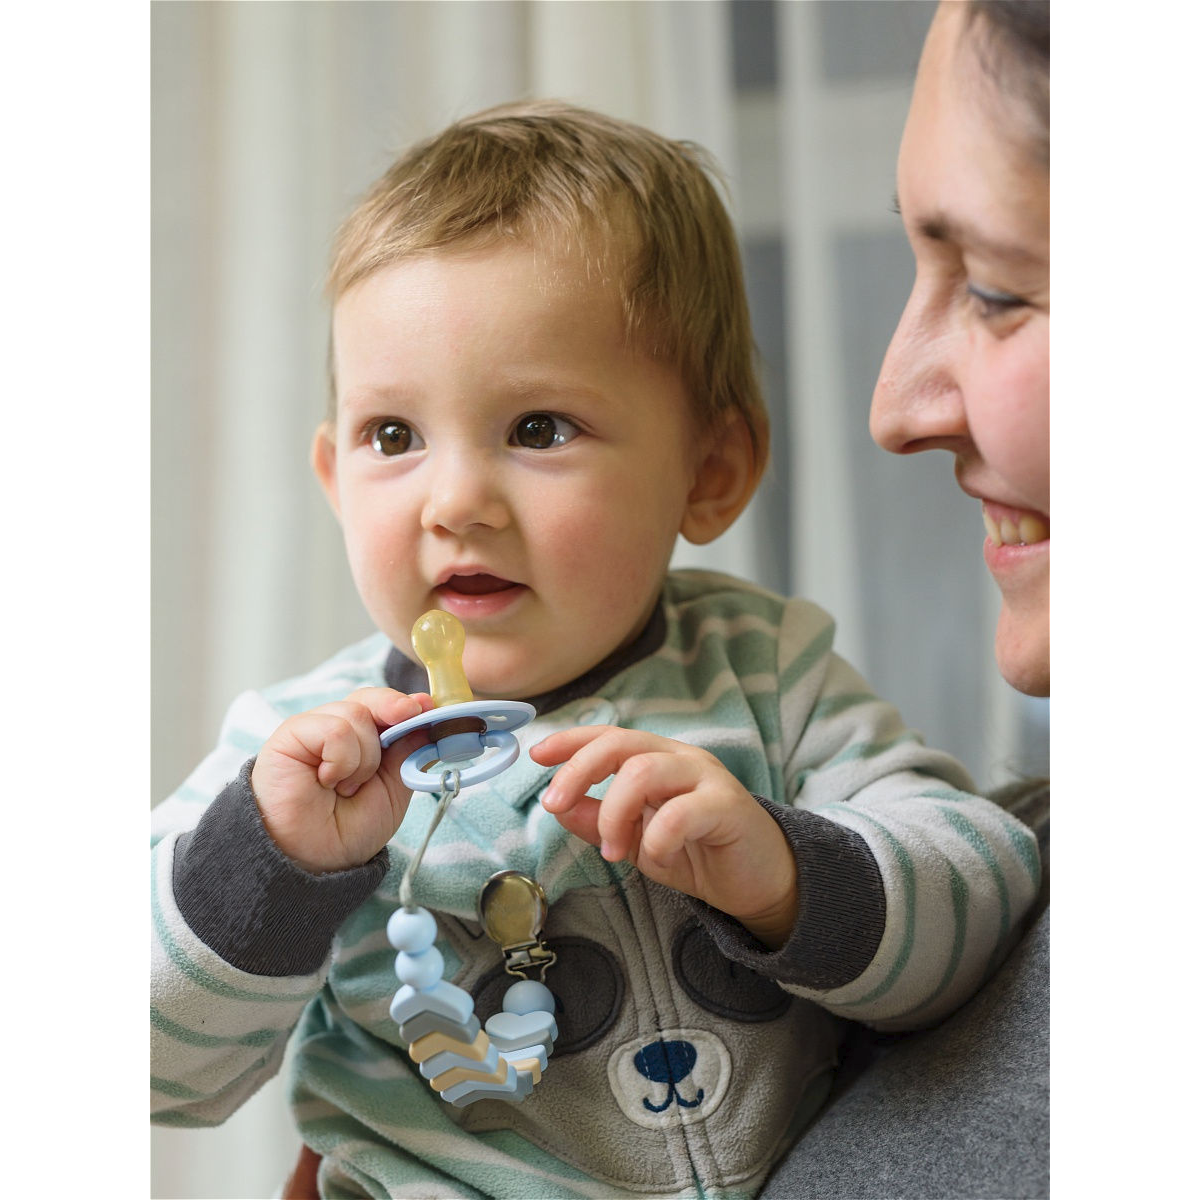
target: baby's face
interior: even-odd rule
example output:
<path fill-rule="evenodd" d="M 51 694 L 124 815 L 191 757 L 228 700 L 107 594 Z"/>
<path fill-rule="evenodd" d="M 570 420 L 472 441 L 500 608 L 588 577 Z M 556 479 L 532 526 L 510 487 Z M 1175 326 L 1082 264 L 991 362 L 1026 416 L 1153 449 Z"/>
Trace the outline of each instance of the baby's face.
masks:
<path fill-rule="evenodd" d="M 408 653 L 410 628 L 421 613 L 436 607 L 457 615 L 466 627 L 465 670 L 476 697 L 528 697 L 570 681 L 637 636 L 652 610 L 687 506 L 695 469 L 695 439 L 688 401 L 677 371 L 628 348 L 615 288 L 588 275 L 583 258 L 515 244 L 428 254 L 382 268 L 343 294 L 334 311 L 334 359 L 338 397 L 336 429 L 317 434 L 315 467 L 342 524 L 352 572 L 365 605 L 379 628 Z"/>

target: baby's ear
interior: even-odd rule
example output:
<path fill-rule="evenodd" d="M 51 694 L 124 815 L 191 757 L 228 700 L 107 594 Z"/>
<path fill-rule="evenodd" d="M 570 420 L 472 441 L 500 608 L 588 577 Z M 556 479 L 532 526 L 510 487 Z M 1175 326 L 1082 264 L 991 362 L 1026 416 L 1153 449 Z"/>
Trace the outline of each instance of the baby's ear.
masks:
<path fill-rule="evenodd" d="M 333 425 L 328 421 L 324 421 L 318 427 L 311 448 L 311 464 L 315 474 L 336 516 L 340 519 L 340 514 L 336 470 L 336 447 Z"/>
<path fill-rule="evenodd" d="M 749 427 L 744 415 L 732 410 L 703 444 L 705 448 L 696 470 L 680 531 L 689 542 L 699 545 L 710 543 L 731 526 L 747 505 L 758 485 L 763 467 L 757 460 Z"/>

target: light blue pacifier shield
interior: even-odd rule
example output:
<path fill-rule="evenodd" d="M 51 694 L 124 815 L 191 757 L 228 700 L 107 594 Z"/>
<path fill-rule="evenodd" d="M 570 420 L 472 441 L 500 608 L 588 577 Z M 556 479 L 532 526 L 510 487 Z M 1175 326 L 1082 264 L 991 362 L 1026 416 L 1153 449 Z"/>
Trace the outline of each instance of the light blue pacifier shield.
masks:
<path fill-rule="evenodd" d="M 401 765 L 401 779 L 411 790 L 441 791 L 443 770 L 453 769 L 459 771 L 459 789 L 487 780 L 511 765 L 519 755 L 519 746 L 512 732 L 529 722 L 536 714 L 534 707 L 526 702 L 497 700 L 493 701 L 473 701 L 436 708 L 387 729 L 381 736 L 381 745 L 386 748 L 409 732 L 467 718 L 483 721 L 483 731 L 457 729 L 448 735 L 434 740 L 410 754 Z M 489 748 L 498 752 L 482 757 Z"/>

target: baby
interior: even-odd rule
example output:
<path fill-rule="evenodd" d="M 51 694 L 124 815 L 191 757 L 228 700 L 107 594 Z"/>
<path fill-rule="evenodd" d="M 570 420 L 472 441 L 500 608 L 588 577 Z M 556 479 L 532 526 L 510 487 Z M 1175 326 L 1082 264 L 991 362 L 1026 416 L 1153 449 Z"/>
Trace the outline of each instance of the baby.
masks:
<path fill-rule="evenodd" d="M 927 747 L 832 649 L 833 621 L 818 608 L 718 574 L 667 570 L 677 535 L 705 544 L 726 530 L 750 501 L 769 446 L 735 237 L 700 150 L 623 122 L 555 103 L 492 108 L 411 149 L 377 183 L 339 231 L 331 273 L 333 398 L 313 445 L 313 468 L 341 524 L 356 586 L 379 632 L 304 676 L 236 700 L 214 751 L 154 816 L 153 1113 L 168 1124 L 218 1124 L 293 1054 L 292 1105 L 323 1196 L 750 1196 L 825 1098 L 845 1019 L 901 1030 L 937 1021 L 974 993 L 1035 895 L 1041 870 L 1032 833 L 977 795 L 960 765 Z M 415 732 L 382 749 L 380 732 L 431 708 L 425 672 L 407 647 L 413 622 L 431 608 L 454 614 L 466 629 L 464 672 L 477 699 L 525 699 L 536 709 L 514 766 L 456 797 L 429 843 L 416 882 L 417 902 L 433 913 L 446 978 L 473 997 L 480 1022 L 496 1012 L 512 979 L 475 906 L 482 886 L 499 870 L 517 870 L 543 889 L 556 1036 L 546 1072 L 526 1099 L 447 1104 L 416 1069 L 389 1009 L 397 984 L 386 931 L 401 878 L 425 837 L 436 801 L 403 785 L 399 765 L 427 736 Z"/>

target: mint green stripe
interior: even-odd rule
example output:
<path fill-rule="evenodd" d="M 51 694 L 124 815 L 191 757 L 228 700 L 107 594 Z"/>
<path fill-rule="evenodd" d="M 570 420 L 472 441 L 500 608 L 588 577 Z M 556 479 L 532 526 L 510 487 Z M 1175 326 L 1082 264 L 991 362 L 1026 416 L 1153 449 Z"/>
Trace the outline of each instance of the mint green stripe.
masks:
<path fill-rule="evenodd" d="M 904 743 L 920 742 L 919 736 L 911 730 L 883 742 L 863 742 L 853 743 L 823 765 L 823 770 L 849 762 L 861 761 L 879 756 Z"/>
<path fill-rule="evenodd" d="M 951 788 L 931 788 L 921 791 L 922 798 L 947 801 L 954 803 L 973 802 L 980 798 L 971 793 Z M 917 769 L 915 773 L 922 774 L 927 773 Z"/>
<path fill-rule="evenodd" d="M 163 1127 L 186 1128 L 216 1128 L 224 1122 L 219 1118 L 202 1118 L 183 1110 L 170 1110 L 151 1114 L 151 1123 Z"/>
<path fill-rule="evenodd" d="M 799 680 L 803 678 L 814 665 L 831 652 L 834 638 L 834 628 L 831 622 L 805 648 L 796 658 L 781 671 L 780 680 L 780 693 L 785 694 L 793 688 Z"/>
<path fill-rule="evenodd" d="M 878 702 L 880 698 L 870 693 L 847 693 L 849 694 L 831 696 L 821 700 L 814 706 L 810 718 L 810 722 L 836 716 L 852 708 L 865 704 Z"/>
<path fill-rule="evenodd" d="M 232 1037 L 221 1037 L 198 1033 L 177 1024 L 166 1017 L 152 1006 L 150 1013 L 151 1027 L 183 1044 L 201 1048 L 213 1048 L 231 1046 L 244 1046 L 257 1048 L 269 1046 L 286 1032 L 278 1029 L 260 1029 L 244 1035 Z"/>
<path fill-rule="evenodd" d="M 371 685 L 362 680 L 350 679 L 330 680 L 318 690 L 272 697 L 272 705 L 284 716 L 295 715 L 320 706 L 343 700 L 352 693 L 362 687 Z"/>
<path fill-rule="evenodd" d="M 906 743 L 922 744 L 920 735 L 913 731 L 908 731 L 884 742 L 856 742 L 848 746 L 832 758 L 816 767 L 806 769 L 798 773 L 794 786 L 797 791 L 801 790 L 810 776 L 849 762 L 861 762 L 878 756 Z"/>
<path fill-rule="evenodd" d="M 238 988 L 217 979 L 196 965 L 177 943 L 170 931 L 161 907 L 158 891 L 158 872 L 152 868 L 152 916 L 159 942 L 175 967 L 192 982 L 221 997 L 258 1003 L 302 1004 L 307 997 L 301 995 L 280 995 Z"/>
<path fill-rule="evenodd" d="M 184 1085 L 152 1075 L 150 1081 L 152 1090 L 175 1099 L 193 1101 L 210 1099 L 210 1096 L 196 1091 Z"/>
<path fill-rule="evenodd" d="M 205 804 L 211 799 L 211 795 L 186 784 L 182 784 L 170 798 L 185 802 Z"/>
<path fill-rule="evenodd" d="M 886 827 L 867 814 L 856 809 L 855 813 L 857 817 L 873 826 L 882 836 L 896 857 L 902 883 L 905 908 L 904 936 L 895 961 L 887 976 L 872 992 L 859 1000 L 839 1007 L 852 1008 L 872 1003 L 889 991 L 906 966 L 912 951 L 915 935 L 915 874 L 911 858 L 907 852 Z"/>
<path fill-rule="evenodd" d="M 955 932 L 949 963 L 942 979 L 932 993 L 911 1009 L 892 1015 L 888 1020 L 896 1020 L 909 1017 L 914 1013 L 929 1007 L 946 991 L 957 972 L 965 947 L 969 890 L 964 879 L 952 863 L 947 863 L 950 874 L 950 893 L 955 925 Z"/>
<path fill-rule="evenodd" d="M 1036 838 L 1028 828 L 1019 823 L 1009 825 L 1006 831 L 1011 845 L 1028 873 L 1035 890 L 1041 885 L 1042 867 Z"/>
<path fill-rule="evenodd" d="M 1008 888 L 1002 871 L 991 848 L 975 826 L 960 811 L 939 806 L 939 810 L 948 823 L 980 856 L 988 868 L 998 892 L 1000 904 L 1001 927 L 998 941 L 1002 943 L 1009 930 L 1011 918 Z"/>
<path fill-rule="evenodd" d="M 226 739 L 228 745 L 250 756 L 256 755 L 262 747 L 264 738 L 250 734 L 239 729 L 235 729 L 229 732 Z"/>
<path fill-rule="evenodd" d="M 496 1130 L 478 1134 L 480 1139 L 496 1150 L 507 1154 L 527 1167 L 539 1169 L 547 1173 L 586 1183 L 590 1181 L 591 1177 L 521 1137 L 511 1130 Z M 549 1182 L 541 1179 L 540 1184 L 545 1187 Z"/>

